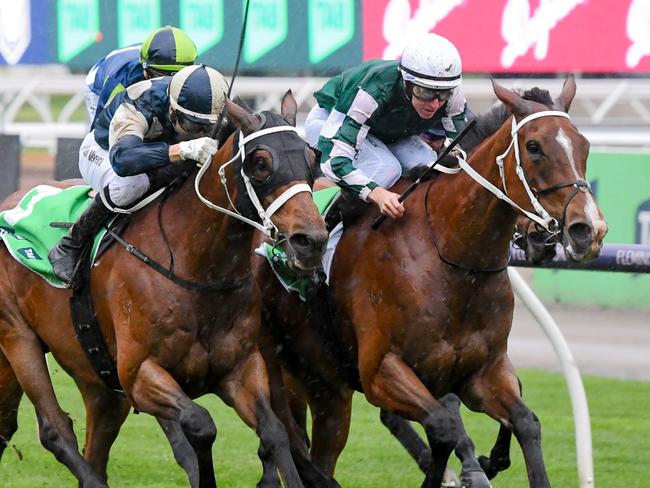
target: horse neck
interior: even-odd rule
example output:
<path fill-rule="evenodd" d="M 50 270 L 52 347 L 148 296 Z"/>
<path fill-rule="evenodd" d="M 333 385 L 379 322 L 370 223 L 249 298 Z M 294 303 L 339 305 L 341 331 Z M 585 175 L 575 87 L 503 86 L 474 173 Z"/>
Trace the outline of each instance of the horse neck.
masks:
<path fill-rule="evenodd" d="M 447 260 L 465 267 L 478 270 L 499 269 L 507 263 L 509 251 L 509 243 L 512 236 L 517 214 L 514 209 L 481 186 L 463 171 L 459 175 L 442 177 L 429 188 L 426 205 L 430 224 L 435 237 L 440 254 Z M 510 143 L 511 118 L 508 118 L 498 131 L 477 147 L 468 159 L 468 163 L 487 180 L 498 188 L 502 187 L 501 178 L 496 162 L 496 157 L 504 152 Z M 509 187 L 514 183 L 507 182 Z"/>
<path fill-rule="evenodd" d="M 196 174 L 192 174 L 171 198 L 169 204 L 174 206 L 173 221 L 169 224 L 175 228 L 167 234 L 175 236 L 172 246 L 176 263 L 194 276 L 211 274 L 217 270 L 220 274 L 227 273 L 239 274 L 248 273 L 247 258 L 249 256 L 255 228 L 209 207 L 199 199 L 195 189 Z M 220 167 L 232 157 L 232 137 L 214 155 L 212 162 L 201 179 L 199 189 L 204 198 L 216 205 L 232 210 L 226 191 L 222 185 L 218 171 Z M 233 162 L 226 170 L 226 177 L 228 192 L 233 202 L 237 200 L 237 176 Z"/>

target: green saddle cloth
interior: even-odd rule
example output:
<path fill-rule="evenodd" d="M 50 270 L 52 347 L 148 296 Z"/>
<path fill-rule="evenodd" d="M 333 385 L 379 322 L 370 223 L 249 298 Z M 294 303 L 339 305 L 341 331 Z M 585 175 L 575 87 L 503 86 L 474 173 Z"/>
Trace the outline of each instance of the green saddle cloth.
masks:
<path fill-rule="evenodd" d="M 256 253 L 266 258 L 279 281 L 287 291 L 295 291 L 304 302 L 305 300 L 307 288 L 310 283 L 310 277 L 296 276 L 287 263 L 287 259 L 283 250 L 272 246 L 267 243 L 263 243 L 260 247 L 256 249 Z M 337 186 L 324 189 L 313 193 L 313 200 L 322 216 L 323 216 L 340 192 L 340 187 Z"/>
<path fill-rule="evenodd" d="M 12 256 L 20 263 L 42 277 L 53 286 L 61 288 L 66 287 L 54 274 L 47 256 L 49 252 L 60 240 L 68 232 L 68 228 L 51 226 L 51 222 L 74 223 L 93 200 L 89 195 L 90 187 L 79 185 L 63 189 L 45 185 L 39 185 L 29 191 L 13 209 L 0 212 L 0 236 Z M 94 257 L 100 241 L 107 230 L 103 229 L 96 237 L 91 255 Z"/>

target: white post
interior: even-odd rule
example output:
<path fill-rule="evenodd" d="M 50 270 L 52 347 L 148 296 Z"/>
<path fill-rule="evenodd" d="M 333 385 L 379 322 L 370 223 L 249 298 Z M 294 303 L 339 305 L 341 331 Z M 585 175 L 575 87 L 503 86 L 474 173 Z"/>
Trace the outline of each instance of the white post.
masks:
<path fill-rule="evenodd" d="M 539 299 L 516 270 L 509 266 L 508 273 L 515 292 L 523 302 L 538 322 L 552 345 L 560 361 L 570 395 L 575 425 L 577 460 L 580 488 L 593 488 L 595 484 L 593 470 L 592 441 L 588 405 L 586 395 L 579 371 L 572 354 L 557 324 Z"/>

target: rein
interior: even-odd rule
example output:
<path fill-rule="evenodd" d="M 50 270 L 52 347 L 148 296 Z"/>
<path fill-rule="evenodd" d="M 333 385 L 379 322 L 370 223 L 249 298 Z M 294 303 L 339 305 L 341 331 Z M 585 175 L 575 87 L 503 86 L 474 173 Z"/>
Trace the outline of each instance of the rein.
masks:
<path fill-rule="evenodd" d="M 518 140 L 518 130 L 527 123 L 538 118 L 549 116 L 556 116 L 571 119 L 566 112 L 548 110 L 534 113 L 524 118 L 518 124 L 513 114 L 512 119 L 511 142 L 503 153 L 496 157 L 496 161 L 502 181 L 503 191 L 498 188 L 481 175 L 464 160 L 459 159 L 459 165 L 471 178 L 499 198 L 512 206 L 531 220 L 535 222 L 550 234 L 555 235 L 560 233 L 563 225 L 567 207 L 578 191 L 591 191 L 589 183 L 584 178 L 558 184 L 544 190 L 536 191 L 530 187 L 521 163 Z M 514 146 L 515 171 L 525 189 L 535 213 L 529 212 L 519 206 L 508 196 L 504 166 L 504 160 Z M 536 198 L 569 186 L 577 187 L 564 206 L 562 222 L 560 223 L 548 213 Z"/>
<path fill-rule="evenodd" d="M 124 247 L 127 252 L 139 259 L 150 267 L 176 284 L 191 291 L 230 291 L 239 288 L 251 280 L 251 276 L 233 280 L 222 280 L 218 282 L 210 283 L 201 283 L 185 279 L 177 275 L 173 271 L 173 265 L 168 269 L 142 252 L 138 248 L 122 239 L 119 235 L 109 228 L 107 232 L 114 240 Z"/>

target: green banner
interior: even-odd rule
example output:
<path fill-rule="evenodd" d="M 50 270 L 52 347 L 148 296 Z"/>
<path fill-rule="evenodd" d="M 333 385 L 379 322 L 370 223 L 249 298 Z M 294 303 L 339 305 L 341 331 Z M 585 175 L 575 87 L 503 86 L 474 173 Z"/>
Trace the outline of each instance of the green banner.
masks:
<path fill-rule="evenodd" d="M 118 0 L 117 6 L 118 18 L 118 42 L 121 47 L 133 44 L 142 43 L 150 32 L 161 26 L 160 11 L 160 0 Z"/>
<path fill-rule="evenodd" d="M 57 57 L 60 62 L 66 63 L 97 41 L 100 32 L 99 25 L 99 0 L 59 0 L 57 4 Z"/>
<path fill-rule="evenodd" d="M 180 0 L 179 8 L 180 12 L 180 28 L 191 35 L 200 54 L 204 53 L 222 40 L 224 33 L 224 19 L 223 0 Z"/>
<path fill-rule="evenodd" d="M 344 45 L 352 40 L 355 28 L 354 19 L 355 19 L 354 0 L 309 0 L 308 7 L 309 58 L 311 63 L 318 63 Z"/>
<path fill-rule="evenodd" d="M 608 223 L 609 230 L 605 239 L 605 243 L 638 244 L 650 244 L 650 154 L 601 152 L 591 152 L 588 164 L 588 176 L 596 195 L 597 201 Z M 542 300 L 570 303 L 592 304 L 606 306 L 641 307 L 650 307 L 650 274 L 635 274 L 629 273 L 539 269 L 534 271 L 533 280 L 534 289 Z"/>
<path fill-rule="evenodd" d="M 228 74 L 234 69 L 247 0 L 58 0 L 59 18 L 58 43 L 59 60 L 75 70 L 86 71 L 99 59 L 114 49 L 141 42 L 155 28 L 166 25 L 179 26 L 194 40 L 199 52 L 199 61 Z M 241 60 L 240 75 L 270 75 L 289 76 L 302 74 L 326 76 L 335 74 L 362 61 L 361 0 L 250 0 L 247 30 Z"/>
<path fill-rule="evenodd" d="M 250 0 L 250 5 L 246 39 L 245 37 L 243 59 L 248 63 L 253 63 L 279 45 L 286 39 L 288 32 L 288 19 L 287 0 Z M 245 0 L 243 7 L 245 8 Z"/>

